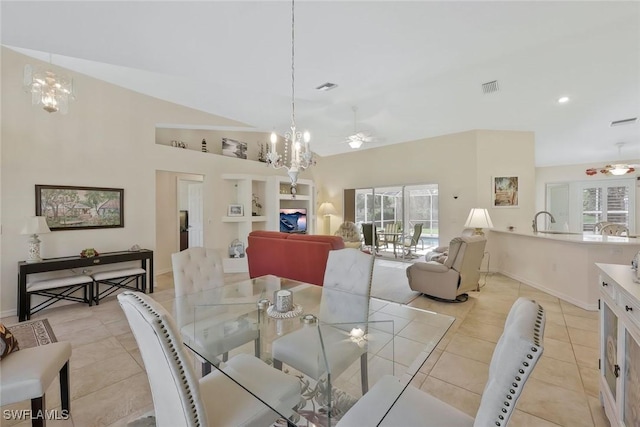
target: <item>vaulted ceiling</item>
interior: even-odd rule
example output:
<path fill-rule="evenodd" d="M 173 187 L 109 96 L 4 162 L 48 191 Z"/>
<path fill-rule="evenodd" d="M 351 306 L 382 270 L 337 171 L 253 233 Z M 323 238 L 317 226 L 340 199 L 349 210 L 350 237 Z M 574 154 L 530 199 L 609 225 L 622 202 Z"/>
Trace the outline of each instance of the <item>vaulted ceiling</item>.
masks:
<path fill-rule="evenodd" d="M 295 4 L 295 99 L 297 127 L 311 130 L 313 150 L 324 156 L 352 150 L 343 140 L 354 131 L 353 106 L 358 106 L 357 129 L 374 135 L 376 143 L 365 143 L 361 149 L 474 129 L 498 129 L 536 132 L 536 165 L 541 166 L 640 158 L 640 123 L 612 128 L 610 122 L 640 115 L 640 2 L 607 1 L 468 1 L 299 1 Z M 240 121 L 257 130 L 285 132 L 291 122 L 291 3 L 284 1 L 114 2 L 1 1 L 2 44 L 47 61 L 51 52 L 52 63 L 146 94 Z M 498 81 L 498 92 L 483 94 L 482 83 Z M 314 89 L 327 81 L 339 85 L 331 91 Z M 91 94 L 83 93 L 76 104 L 91 102 Z M 566 104 L 556 102 L 562 95 L 571 98 Z M 620 154 L 615 145 L 625 143 Z"/>

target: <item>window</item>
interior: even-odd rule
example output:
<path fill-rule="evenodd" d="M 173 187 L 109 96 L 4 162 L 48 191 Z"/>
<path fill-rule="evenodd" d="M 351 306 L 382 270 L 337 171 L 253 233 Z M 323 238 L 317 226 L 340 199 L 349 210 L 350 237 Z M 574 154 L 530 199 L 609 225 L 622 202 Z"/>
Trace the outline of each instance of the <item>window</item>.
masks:
<path fill-rule="evenodd" d="M 546 208 L 554 217 L 557 223 L 547 223 L 544 229 L 589 233 L 593 233 L 595 224 L 602 221 L 624 224 L 629 230 L 631 234 L 635 234 L 635 178 L 630 178 L 616 179 L 590 180 L 571 182 L 546 184 Z"/>
<path fill-rule="evenodd" d="M 635 228 L 633 219 L 635 214 L 632 201 L 634 194 L 633 180 L 609 180 L 611 181 L 582 182 L 581 186 L 582 190 L 581 223 L 583 232 L 593 232 L 595 224 L 602 221 L 606 221 L 625 225 L 631 230 Z"/>

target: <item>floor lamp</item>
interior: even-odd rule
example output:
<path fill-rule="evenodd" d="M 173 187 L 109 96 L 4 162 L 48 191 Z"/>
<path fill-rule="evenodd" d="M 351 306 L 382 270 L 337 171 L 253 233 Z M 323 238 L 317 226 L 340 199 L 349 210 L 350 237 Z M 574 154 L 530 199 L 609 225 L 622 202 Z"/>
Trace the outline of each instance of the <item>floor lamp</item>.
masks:
<path fill-rule="evenodd" d="M 323 216 L 323 234 L 327 235 L 330 234 L 330 225 L 331 215 L 337 215 L 337 210 L 331 202 L 323 202 L 320 206 L 318 210 L 318 215 Z"/>

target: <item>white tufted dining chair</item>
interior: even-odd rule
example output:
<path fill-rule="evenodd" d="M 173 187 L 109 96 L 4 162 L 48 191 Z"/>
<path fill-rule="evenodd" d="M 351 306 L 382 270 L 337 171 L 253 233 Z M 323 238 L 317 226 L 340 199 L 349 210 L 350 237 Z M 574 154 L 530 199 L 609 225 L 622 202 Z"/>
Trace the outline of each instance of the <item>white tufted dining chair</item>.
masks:
<path fill-rule="evenodd" d="M 600 234 L 604 236 L 610 235 L 615 236 L 629 236 L 629 231 L 625 224 L 612 223 L 608 223 L 600 228 Z"/>
<path fill-rule="evenodd" d="M 543 339 L 545 323 L 544 309 L 535 301 L 521 297 L 513 305 L 506 320 L 504 331 L 496 346 L 490 363 L 488 378 L 475 419 L 442 401 L 390 375 L 382 377 L 369 392 L 360 399 L 343 417 L 337 424 L 337 427 L 358 427 L 366 425 L 416 427 L 503 427 L 507 425 L 528 378 L 543 352 Z M 395 403 L 394 398 L 406 387 Z"/>
<path fill-rule="evenodd" d="M 202 247 L 192 247 L 177 253 L 173 253 L 171 257 L 176 298 L 178 297 L 217 287 L 224 286 L 224 275 L 222 261 L 220 254 L 216 250 Z"/>
<path fill-rule="evenodd" d="M 217 250 L 201 247 L 192 247 L 172 255 L 172 265 L 176 298 L 178 298 L 224 286 L 224 277 L 222 259 Z M 219 321 L 212 323 L 199 322 L 200 327 L 207 327 L 208 331 L 196 330 L 191 313 L 183 315 L 179 312 L 176 314 L 181 331 L 185 338 L 195 341 L 207 335 L 207 342 L 198 342 L 199 346 L 207 349 L 217 355 L 221 354 L 223 362 L 228 360 L 228 352 L 251 341 L 255 341 L 255 354 L 258 358 L 260 354 L 259 343 L 259 332 L 252 328 L 226 328 Z M 203 376 L 211 371 L 211 364 L 198 357 L 202 365 Z M 176 305 L 176 310 L 180 310 L 180 305 Z M 229 329 L 235 331 L 230 334 Z"/>
<path fill-rule="evenodd" d="M 180 334 L 171 316 L 162 306 L 146 295 L 138 292 L 127 291 L 118 295 L 118 300 L 126 316 L 141 353 L 149 381 L 155 410 L 156 427 L 207 426 L 259 426 L 270 425 L 281 417 L 223 373 L 232 371 L 234 376 L 244 376 L 243 384 L 247 384 L 247 389 L 261 397 L 268 396 L 269 406 L 281 408 L 293 408 L 300 400 L 300 383 L 295 377 L 281 373 L 258 359 L 246 354 L 240 354 L 230 359 L 222 371 L 216 370 L 198 380 L 190 366 Z"/>
<path fill-rule="evenodd" d="M 369 301 L 374 263 L 374 256 L 352 248 L 329 251 L 325 273 L 319 313 L 319 321 L 325 324 L 350 324 L 346 329 L 350 330 L 354 323 L 367 322 L 369 309 Z M 322 363 L 318 363 L 318 357 L 321 352 L 317 329 L 313 328 L 302 328 L 275 340 L 272 344 L 272 353 L 275 367 L 281 369 L 284 363 L 317 380 L 326 373 L 326 366 Z M 331 376 L 338 376 L 360 357 L 361 364 L 361 378 L 363 395 L 368 389 L 367 362 L 367 349 L 358 346 L 345 339 L 344 331 L 337 328 L 323 328 L 323 339 L 326 349 Z"/>

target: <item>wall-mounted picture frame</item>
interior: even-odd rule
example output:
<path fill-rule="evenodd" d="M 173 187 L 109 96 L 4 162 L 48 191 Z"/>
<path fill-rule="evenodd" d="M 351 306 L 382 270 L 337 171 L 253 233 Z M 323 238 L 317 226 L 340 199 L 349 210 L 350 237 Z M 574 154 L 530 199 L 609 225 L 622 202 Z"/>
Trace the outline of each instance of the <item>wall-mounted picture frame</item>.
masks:
<path fill-rule="evenodd" d="M 237 204 L 230 204 L 228 207 L 228 211 L 227 215 L 231 217 L 237 217 L 244 216 L 244 210 L 243 205 Z"/>
<path fill-rule="evenodd" d="M 44 216 L 51 231 L 62 230 L 92 229 L 107 228 L 124 228 L 124 189 L 96 187 L 45 185 L 35 185 L 36 211 L 36 216 Z"/>
<path fill-rule="evenodd" d="M 227 138 L 222 138 L 222 154 L 226 156 L 234 157 L 242 159 L 247 159 L 247 143 Z"/>
<path fill-rule="evenodd" d="M 498 208 L 517 208 L 519 205 L 519 176 L 494 176 L 492 179 L 492 187 L 493 207 Z"/>

